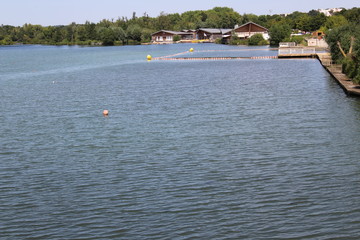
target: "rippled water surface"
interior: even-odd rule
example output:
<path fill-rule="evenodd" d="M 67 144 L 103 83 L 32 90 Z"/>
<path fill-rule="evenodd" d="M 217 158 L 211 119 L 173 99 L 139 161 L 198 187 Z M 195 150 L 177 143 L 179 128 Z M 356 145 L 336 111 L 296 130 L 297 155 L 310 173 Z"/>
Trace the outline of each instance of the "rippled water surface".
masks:
<path fill-rule="evenodd" d="M 317 60 L 278 60 L 274 59 L 203 61 L 144 61 L 147 53 L 156 57 L 174 54 L 195 48 L 194 56 L 207 56 L 202 50 L 243 50 L 232 52 L 230 56 L 273 56 L 277 53 L 265 48 L 234 47 L 206 44 L 190 45 L 182 44 L 161 46 L 137 46 L 96 48 L 33 46 L 0 47 L 0 239 L 360 239 L 360 99 L 347 97 Z M 102 117 L 102 109 L 109 109 L 109 117 Z"/>

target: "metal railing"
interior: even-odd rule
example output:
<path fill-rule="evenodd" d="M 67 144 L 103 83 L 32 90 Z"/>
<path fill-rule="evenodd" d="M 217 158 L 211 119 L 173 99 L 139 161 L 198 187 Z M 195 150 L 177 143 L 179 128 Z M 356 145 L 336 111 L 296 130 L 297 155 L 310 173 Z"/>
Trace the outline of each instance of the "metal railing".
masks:
<path fill-rule="evenodd" d="M 279 48 L 279 50 L 278 54 L 281 55 L 300 54 L 314 54 L 316 53 L 315 48 Z"/>

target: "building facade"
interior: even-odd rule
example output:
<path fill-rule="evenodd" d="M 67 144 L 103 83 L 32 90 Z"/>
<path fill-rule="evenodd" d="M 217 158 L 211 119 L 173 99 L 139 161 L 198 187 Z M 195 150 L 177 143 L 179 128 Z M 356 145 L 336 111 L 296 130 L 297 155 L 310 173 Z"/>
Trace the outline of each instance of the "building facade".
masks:
<path fill-rule="evenodd" d="M 174 36 L 179 36 L 180 38 L 180 40 L 190 40 L 194 39 L 194 32 L 190 30 L 180 32 L 174 31 L 165 30 L 161 30 L 152 34 L 152 42 L 157 43 L 172 43 L 174 40 Z"/>
<path fill-rule="evenodd" d="M 316 47 L 327 48 L 328 46 L 328 45 L 324 38 L 325 36 L 324 32 L 320 31 L 316 31 L 312 33 L 312 37 L 307 39 L 306 40 L 308 44 L 308 46 Z"/>
<path fill-rule="evenodd" d="M 221 29 L 205 28 L 201 28 L 197 30 L 196 35 L 198 40 L 208 40 L 211 42 L 213 42 L 218 39 L 222 39 L 225 35 L 230 34 L 231 36 L 231 33 L 232 29 Z"/>
<path fill-rule="evenodd" d="M 156 32 L 152 34 L 152 43 L 169 43 L 173 42 L 176 35 L 180 36 L 180 41 L 204 40 L 205 41 L 214 42 L 218 39 L 229 39 L 232 35 L 236 35 L 238 37 L 242 39 L 250 38 L 252 36 L 256 34 L 261 34 L 265 40 L 269 40 L 269 34 L 268 29 L 257 24 L 252 22 L 247 23 L 240 26 L 237 26 L 233 29 L 227 29 L 205 28 L 200 28 L 197 30 L 184 30 L 180 32 L 175 31 L 163 30 Z"/>
<path fill-rule="evenodd" d="M 257 24 L 252 22 L 249 22 L 247 23 L 237 27 L 235 27 L 234 31 L 235 35 L 241 39 L 246 39 L 256 34 L 261 34 L 265 40 L 268 40 L 270 38 L 269 35 L 269 30 Z"/>

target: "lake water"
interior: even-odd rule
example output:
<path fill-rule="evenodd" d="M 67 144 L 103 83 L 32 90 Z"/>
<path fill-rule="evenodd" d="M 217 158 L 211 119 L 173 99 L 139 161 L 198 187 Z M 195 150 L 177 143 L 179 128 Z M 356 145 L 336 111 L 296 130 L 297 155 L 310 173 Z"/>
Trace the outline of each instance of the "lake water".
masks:
<path fill-rule="evenodd" d="M 14 46 L 0 48 L 0 239 L 301 239 L 360 239 L 360 99 L 348 97 L 316 60 L 282 60 L 274 59 L 206 61 L 146 61 L 147 54 L 157 57 L 186 51 L 192 46 L 195 50 L 192 56 L 275 56 L 277 52 L 263 47 L 257 48 L 235 47 L 207 44 L 181 44 L 154 46 L 90 47 Z M 109 117 L 102 116 L 104 108 L 109 110 Z M 222 52 L 204 50 L 227 50 Z"/>

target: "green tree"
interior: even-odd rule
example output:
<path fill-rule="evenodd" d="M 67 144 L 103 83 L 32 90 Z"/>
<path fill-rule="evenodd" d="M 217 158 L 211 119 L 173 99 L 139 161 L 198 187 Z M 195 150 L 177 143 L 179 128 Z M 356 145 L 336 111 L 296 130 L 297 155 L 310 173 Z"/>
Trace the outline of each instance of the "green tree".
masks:
<path fill-rule="evenodd" d="M 128 25 L 128 21 L 126 17 L 121 17 L 123 18 L 118 18 L 115 23 L 115 26 L 120 27 L 123 29 L 127 29 Z M 150 18 L 146 20 L 148 21 L 149 22 L 150 22 Z"/>
<path fill-rule="evenodd" d="M 150 42 L 151 40 L 151 36 L 154 31 L 155 30 L 149 29 L 143 29 L 141 33 L 141 41 L 144 42 Z"/>
<path fill-rule="evenodd" d="M 254 14 L 244 14 L 242 18 L 242 23 L 244 24 L 248 22 L 255 22 L 255 23 L 259 22 L 258 16 Z"/>
<path fill-rule="evenodd" d="M 85 30 L 86 39 L 89 40 L 94 40 L 97 38 L 96 34 L 97 36 L 96 29 L 96 25 L 93 23 L 88 22 L 90 21 L 86 21 L 84 26 Z"/>
<path fill-rule="evenodd" d="M 77 25 L 76 34 L 76 41 L 84 41 L 88 40 L 87 38 L 85 26 L 81 25 L 79 25 L 78 27 Z"/>
<path fill-rule="evenodd" d="M 267 28 L 270 26 L 267 24 L 270 19 L 270 16 L 268 15 L 261 15 L 257 17 L 259 18 L 258 19 L 256 23 L 257 23 Z"/>
<path fill-rule="evenodd" d="M 7 36 L 7 34 L 3 27 L 4 26 L 0 26 L 0 40 L 2 40 L 6 37 L 4 36 Z"/>
<path fill-rule="evenodd" d="M 188 11 L 181 14 L 176 13 L 170 14 L 161 13 L 158 17 L 151 17 L 146 13 L 139 17 L 134 13 L 132 18 L 122 17 L 115 20 L 117 21 L 104 19 L 97 23 L 91 23 L 87 21 L 83 24 L 72 23 L 65 26 L 53 26 L 43 27 L 39 25 L 25 24 L 21 27 L 17 27 L 0 25 L 0 40 L 9 39 L 14 43 L 20 42 L 25 43 L 58 44 L 82 44 L 97 40 L 111 45 L 114 41 L 121 41 L 125 44 L 129 39 L 133 42 L 150 41 L 150 34 L 161 29 L 174 30 L 179 31 L 185 29 L 197 29 L 202 27 L 221 28 L 232 28 L 237 24 L 239 25 L 251 21 L 259 24 L 269 29 L 276 25 L 287 25 L 294 29 L 299 29 L 307 31 L 335 29 L 350 22 L 359 24 L 360 18 L 360 8 L 353 8 L 337 13 L 332 17 L 327 17 L 315 10 L 313 10 L 307 13 L 295 12 L 286 16 L 282 15 L 263 15 L 245 14 L 241 15 L 230 8 L 224 7 L 217 7 L 207 10 Z M 273 37 L 273 42 L 278 42 L 275 35 L 279 35 L 279 28 L 275 27 L 275 33 Z M 246 43 L 246 41 L 239 41 L 235 39 L 234 42 Z M 104 30 L 106 28 L 111 30 Z"/>
<path fill-rule="evenodd" d="M 183 29 L 196 29 L 201 27 L 205 27 L 205 25 L 204 20 L 205 22 L 207 17 L 205 12 L 203 11 L 198 10 L 196 11 L 189 11 L 185 12 L 182 14 L 181 15 L 180 27 Z"/>
<path fill-rule="evenodd" d="M 171 27 L 170 29 L 177 30 L 182 30 L 181 28 L 177 28 L 180 21 L 181 21 L 181 17 L 180 14 L 176 13 L 172 14 L 169 14 L 168 17 L 170 21 Z M 146 28 L 150 29 L 153 27 L 148 25 L 144 27 L 146 27 Z"/>
<path fill-rule="evenodd" d="M 286 20 L 288 25 L 293 29 L 297 29 L 302 30 L 301 27 L 300 25 L 299 27 L 300 20 L 303 15 L 307 15 L 308 14 L 304 13 L 301 12 L 296 11 L 286 16 Z M 276 23 L 276 22 L 272 22 L 272 25 Z M 279 19 L 277 19 L 277 23 L 278 21 L 279 23 Z"/>
<path fill-rule="evenodd" d="M 10 36 L 9 35 L 5 36 L 1 41 L 0 39 L 0 45 L 12 45 L 13 43 L 13 42 Z"/>
<path fill-rule="evenodd" d="M 319 15 L 319 11 L 312 9 L 314 10 L 310 10 L 308 13 L 308 14 L 310 17 L 314 17 L 318 15 Z"/>
<path fill-rule="evenodd" d="M 100 21 L 97 25 L 100 27 L 108 28 L 112 26 L 113 24 L 112 22 L 106 19 L 104 19 Z"/>
<path fill-rule="evenodd" d="M 63 35 L 61 29 L 62 31 L 61 27 L 54 27 L 54 33 L 52 34 L 52 38 L 51 40 L 53 44 L 59 43 L 62 42 L 63 38 Z"/>
<path fill-rule="evenodd" d="M 296 23 L 297 28 L 303 31 L 309 32 L 312 31 L 312 22 L 311 24 L 312 19 L 309 15 L 305 14 L 301 16 L 300 16 L 298 20 L 297 21 L 297 25 Z"/>
<path fill-rule="evenodd" d="M 136 24 L 132 25 L 129 25 L 127 31 L 126 30 L 128 38 L 135 41 L 140 42 L 141 40 L 142 30 L 140 26 Z"/>
<path fill-rule="evenodd" d="M 120 27 L 114 27 L 112 28 L 115 36 L 115 39 L 122 42 L 123 46 L 124 45 L 127 39 L 127 35 L 125 31 Z"/>
<path fill-rule="evenodd" d="M 36 33 L 33 41 L 35 42 L 33 43 L 42 44 L 46 43 L 46 40 L 45 35 L 43 31 L 40 31 Z"/>
<path fill-rule="evenodd" d="M 347 10 L 346 9 L 343 13 L 344 16 L 349 22 L 358 23 L 360 22 L 360 8 L 354 7 L 354 8 Z"/>
<path fill-rule="evenodd" d="M 70 25 L 66 26 L 66 32 L 67 30 L 66 39 L 67 41 L 73 43 L 75 41 L 75 37 L 77 28 L 77 26 L 75 22 L 72 22 Z"/>
<path fill-rule="evenodd" d="M 203 22 L 205 27 L 212 28 L 218 28 L 219 25 L 221 20 L 219 15 L 216 11 L 212 10 L 206 12 L 206 18 L 202 18 L 206 20 Z"/>
<path fill-rule="evenodd" d="M 353 80 L 356 84 L 360 84 L 360 34 L 358 34 L 355 40 L 354 49 L 354 57 L 357 64 L 357 73 Z"/>
<path fill-rule="evenodd" d="M 273 45 L 279 45 L 280 42 L 289 37 L 291 33 L 291 29 L 289 25 L 283 24 L 274 24 L 269 30 L 270 40 L 270 44 Z"/>
<path fill-rule="evenodd" d="M 342 63 L 342 67 L 343 72 L 349 76 L 356 83 L 360 83 L 360 29 L 360 25 L 353 23 L 348 24 L 328 31 L 326 38 L 327 42 L 331 51 L 332 59 L 337 62 Z"/>
<path fill-rule="evenodd" d="M 106 46 L 110 46 L 114 45 L 114 42 L 116 38 L 114 31 L 110 28 L 103 27 L 99 29 L 99 33 L 100 39 L 101 40 L 103 45 Z"/>
<path fill-rule="evenodd" d="M 211 10 L 214 11 L 218 14 L 219 21 L 217 24 L 217 28 L 234 28 L 235 25 L 238 24 L 240 19 L 241 19 L 240 15 L 231 8 L 225 7 L 216 7 Z"/>
<path fill-rule="evenodd" d="M 265 39 L 264 39 L 262 34 L 256 34 L 252 36 L 249 39 L 249 40 L 248 44 L 251 45 L 265 45 L 266 42 Z"/>
<path fill-rule="evenodd" d="M 319 14 L 312 16 L 311 17 L 310 27 L 310 31 L 316 31 L 320 29 L 325 23 L 327 19 L 325 15 L 323 13 L 319 13 Z"/>
<path fill-rule="evenodd" d="M 156 27 L 158 30 L 171 29 L 172 29 L 171 24 L 171 19 L 169 15 L 163 12 L 161 12 L 157 19 L 157 23 Z"/>
<path fill-rule="evenodd" d="M 342 15 L 336 15 L 328 17 L 324 25 L 325 29 L 331 29 L 339 27 L 345 25 L 349 24 L 348 23 L 347 19 Z"/>
<path fill-rule="evenodd" d="M 357 24 L 352 23 L 347 25 L 346 25 L 333 29 L 332 30 L 327 32 L 326 39 L 326 40 L 328 44 L 334 61 L 341 62 L 343 58 L 344 58 L 338 45 L 338 41 L 340 43 L 342 48 L 346 53 L 349 52 L 351 44 L 351 37 L 355 37 L 355 39 L 359 39 L 360 37 L 360 26 Z M 356 50 L 355 53 L 356 55 Z"/>

